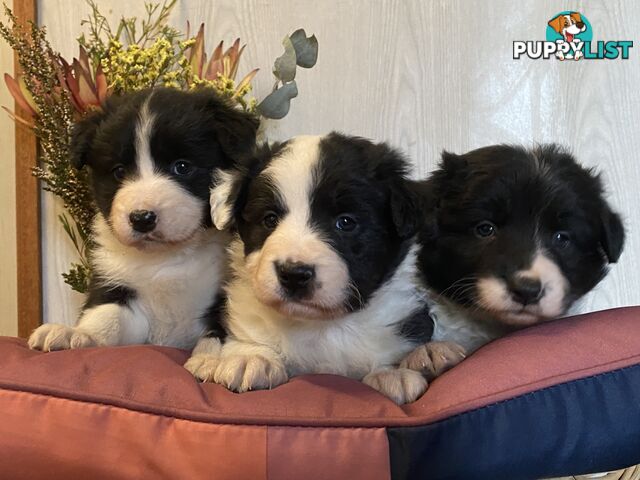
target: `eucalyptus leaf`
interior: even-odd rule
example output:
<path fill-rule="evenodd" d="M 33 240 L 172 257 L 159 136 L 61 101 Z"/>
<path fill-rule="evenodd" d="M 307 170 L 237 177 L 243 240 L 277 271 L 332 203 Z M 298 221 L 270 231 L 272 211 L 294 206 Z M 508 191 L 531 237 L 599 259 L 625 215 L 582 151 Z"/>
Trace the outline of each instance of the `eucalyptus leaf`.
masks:
<path fill-rule="evenodd" d="M 315 36 L 307 37 L 304 29 L 297 29 L 289 38 L 295 50 L 297 65 L 304 68 L 311 68 L 316 64 L 318 55 L 318 42 Z"/>
<path fill-rule="evenodd" d="M 292 42 L 289 37 L 285 37 L 282 43 L 285 49 L 285 51 L 282 56 L 278 57 L 275 61 L 273 71 L 274 75 L 284 83 L 290 82 L 294 80 L 296 72 L 296 51 Z"/>
<path fill-rule="evenodd" d="M 290 100 L 298 95 L 297 84 L 293 81 L 285 84 L 267 96 L 257 107 L 260 114 L 267 118 L 276 119 L 280 119 L 286 116 L 290 108 Z"/>

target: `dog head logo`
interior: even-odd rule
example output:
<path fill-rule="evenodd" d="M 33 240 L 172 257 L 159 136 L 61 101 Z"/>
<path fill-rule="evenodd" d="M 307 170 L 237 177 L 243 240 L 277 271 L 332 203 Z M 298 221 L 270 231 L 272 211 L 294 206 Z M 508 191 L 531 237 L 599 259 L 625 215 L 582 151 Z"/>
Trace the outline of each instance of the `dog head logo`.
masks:
<path fill-rule="evenodd" d="M 579 60 L 584 57 L 584 53 L 578 48 L 573 47 L 577 45 L 582 45 L 587 41 L 591 42 L 592 33 L 591 26 L 587 19 L 581 14 L 577 12 L 566 11 L 558 14 L 548 21 L 546 40 L 552 42 L 564 42 L 572 47 L 566 51 L 560 50 L 556 51 L 556 56 L 559 60 L 572 59 Z"/>
<path fill-rule="evenodd" d="M 563 11 L 550 18 L 547 23 L 545 40 L 513 40 L 513 59 L 516 60 L 525 57 L 535 60 L 540 59 L 558 59 L 562 61 L 567 59 L 580 60 L 627 60 L 630 54 L 630 50 L 633 46 L 633 40 L 593 40 L 593 32 L 591 24 L 587 18 L 581 13 L 573 11 Z"/>

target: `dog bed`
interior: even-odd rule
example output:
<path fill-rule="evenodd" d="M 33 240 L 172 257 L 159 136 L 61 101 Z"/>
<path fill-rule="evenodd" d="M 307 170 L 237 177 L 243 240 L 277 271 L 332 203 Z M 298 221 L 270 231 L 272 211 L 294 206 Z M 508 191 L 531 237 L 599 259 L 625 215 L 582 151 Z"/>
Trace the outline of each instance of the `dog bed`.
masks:
<path fill-rule="evenodd" d="M 415 403 L 400 407 L 360 382 L 329 375 L 300 376 L 273 390 L 234 394 L 219 386 L 197 383 L 182 366 L 189 354 L 181 350 L 151 346 L 101 348 L 43 353 L 29 350 L 23 339 L 0 337 L 0 469 L 2 478 L 57 479 L 79 478 L 106 479 L 176 478 L 193 479 L 407 479 L 523 479 L 611 471 L 640 463 L 640 307 L 617 309 L 575 317 L 524 330 L 489 344 L 431 384 L 427 393 Z"/>

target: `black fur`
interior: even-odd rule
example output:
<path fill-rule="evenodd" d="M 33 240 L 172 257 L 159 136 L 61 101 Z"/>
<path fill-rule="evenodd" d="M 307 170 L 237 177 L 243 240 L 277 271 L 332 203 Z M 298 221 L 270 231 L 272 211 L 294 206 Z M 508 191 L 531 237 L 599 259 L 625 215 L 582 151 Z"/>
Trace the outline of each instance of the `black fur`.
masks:
<path fill-rule="evenodd" d="M 426 221 L 420 233 L 421 252 L 419 258 L 420 267 L 427 285 L 460 305 L 479 307 L 474 302 L 476 291 L 472 288 L 449 288 L 466 278 L 490 275 L 509 281 L 514 271 L 527 267 L 537 248 L 541 247 L 558 266 L 568 281 L 570 289 L 566 299 L 566 307 L 593 288 L 607 273 L 607 264 L 618 260 L 624 244 L 624 229 L 619 215 L 613 212 L 605 200 L 600 178 L 592 171 L 581 167 L 567 151 L 555 145 L 544 145 L 530 151 L 520 147 L 500 145 L 483 148 L 459 156 L 444 151 L 440 167 L 430 179 L 417 185 L 425 203 Z M 490 238 L 478 237 L 474 230 L 479 223 L 488 220 L 497 226 L 497 234 Z M 567 244 L 553 240 L 556 232 L 566 232 L 569 240 Z"/>
<path fill-rule="evenodd" d="M 398 335 L 415 342 L 417 344 L 423 344 L 428 342 L 431 340 L 435 327 L 434 322 L 430 315 L 430 310 L 427 304 L 422 309 L 415 312 L 401 322 L 398 326 Z"/>
<path fill-rule="evenodd" d="M 355 309 L 362 307 L 370 297 L 393 273 L 407 253 L 411 239 L 418 229 L 418 197 L 410 188 L 407 178 L 408 164 L 400 154 L 385 144 L 375 144 L 365 139 L 333 133 L 323 138 L 320 145 L 320 159 L 313 174 L 314 186 L 310 200 L 312 225 L 340 255 L 348 266 L 350 277 L 359 294 L 353 293 L 348 302 L 348 308 Z M 280 216 L 287 215 L 287 205 L 270 182 L 258 174 L 288 147 L 285 143 L 262 148 L 238 177 L 232 190 L 234 224 L 244 244 L 246 255 L 261 248 L 271 232 L 262 223 L 265 213 L 270 210 Z M 352 233 L 336 230 L 336 219 L 343 214 L 348 214 L 357 220 L 358 226 Z"/>
<path fill-rule="evenodd" d="M 211 226 L 208 203 L 212 172 L 217 168 L 227 169 L 237 165 L 241 158 L 253 151 L 258 123 L 257 118 L 235 108 L 216 94 L 213 90 L 204 88 L 189 93 L 165 87 L 109 97 L 102 111 L 88 115 L 73 128 L 71 143 L 71 162 L 77 168 L 89 166 L 93 193 L 98 207 L 103 215 L 108 218 L 113 200 L 123 180 L 137 175 L 136 156 L 136 127 L 142 105 L 151 96 L 148 109 L 154 118 L 150 141 L 151 154 L 155 169 L 169 176 L 191 194 L 206 201 L 202 213 L 202 225 Z M 107 303 L 125 304 L 136 295 L 134 291 L 126 286 L 105 286 L 100 278 L 92 279 L 85 308 Z M 170 167 L 178 160 L 186 160 L 196 167 L 190 175 L 174 175 Z M 207 311 L 206 320 L 213 325 L 220 306 L 218 301 Z M 124 167 L 124 178 L 117 179 L 113 172 L 116 166 Z"/>
<path fill-rule="evenodd" d="M 110 97 L 103 111 L 90 115 L 76 125 L 72 134 L 71 146 L 72 164 L 78 168 L 86 165 L 90 167 L 92 184 L 96 202 L 101 212 L 108 218 L 113 198 L 122 182 L 113 176 L 113 169 L 120 164 L 125 170 L 125 178 L 136 175 L 135 129 L 141 106 L 153 92 L 148 108 L 155 118 L 150 145 L 156 169 L 172 177 L 194 195 L 208 202 L 211 172 L 216 168 L 229 168 L 241 157 L 249 152 L 254 146 L 258 122 L 256 118 L 231 106 L 212 90 L 203 88 L 194 92 L 185 92 L 168 88 L 159 88 Z M 170 167 L 177 160 L 186 160 L 196 167 L 192 174 L 178 176 L 171 173 Z M 202 218 L 205 225 L 211 224 L 208 208 L 204 208 Z"/>
<path fill-rule="evenodd" d="M 110 303 L 114 303 L 125 306 L 134 298 L 136 294 L 135 291 L 124 286 L 115 286 L 109 285 L 101 278 L 95 275 L 91 278 L 88 292 L 89 292 L 83 308 L 84 310 L 100 305 Z"/>
<path fill-rule="evenodd" d="M 209 337 L 218 338 L 222 343 L 226 339 L 227 333 L 222 323 L 222 319 L 226 316 L 227 298 L 224 294 L 219 294 L 213 304 L 206 311 L 202 319 L 206 329 L 204 336 Z"/>
<path fill-rule="evenodd" d="M 360 301 L 365 302 L 393 273 L 398 265 L 406 255 L 410 244 L 408 240 L 415 232 L 416 205 L 407 186 L 408 165 L 401 155 L 384 143 L 376 144 L 365 139 L 332 133 L 323 139 L 320 146 L 321 158 L 315 173 L 315 183 L 311 201 L 311 214 L 313 226 L 319 230 L 345 261 L 349 269 L 350 278 L 360 294 L 359 298 L 354 296 L 350 300 L 350 307 L 355 309 Z M 357 220 L 359 226 L 352 232 L 343 232 L 335 228 L 336 219 L 342 214 L 348 214 Z"/>

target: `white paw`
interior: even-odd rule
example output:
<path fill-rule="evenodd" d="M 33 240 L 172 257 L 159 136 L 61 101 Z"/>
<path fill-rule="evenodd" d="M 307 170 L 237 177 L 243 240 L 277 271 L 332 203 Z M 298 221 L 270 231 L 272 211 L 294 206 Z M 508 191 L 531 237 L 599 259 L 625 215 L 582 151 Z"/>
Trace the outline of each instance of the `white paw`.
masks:
<path fill-rule="evenodd" d="M 364 377 L 362 382 L 378 391 L 392 400 L 399 405 L 412 402 L 418 399 L 428 388 L 428 381 L 418 372 L 403 368 L 393 368 L 395 369 L 381 370 L 371 373 Z"/>
<path fill-rule="evenodd" d="M 214 377 L 215 382 L 223 385 L 229 389 L 240 393 L 256 389 L 270 389 L 286 382 L 288 378 L 284 364 L 280 359 L 274 358 L 270 358 L 260 355 L 230 355 L 220 358 Z"/>
<path fill-rule="evenodd" d="M 201 354 L 196 354 L 190 357 L 184 365 L 184 368 L 188 370 L 196 378 L 204 382 L 214 382 L 214 375 L 220 360 L 220 356 L 216 354 L 210 354 L 205 353 Z"/>
<path fill-rule="evenodd" d="M 465 350 L 458 344 L 451 342 L 429 342 L 417 348 L 406 357 L 400 364 L 400 368 L 405 368 L 419 372 L 429 380 L 435 378 L 456 365 L 466 358 Z"/>
<path fill-rule="evenodd" d="M 75 328 L 64 325 L 47 323 L 40 326 L 32 333 L 27 343 L 31 349 L 37 349 L 47 352 L 56 350 L 73 349 L 97 346 L 98 342 L 89 335 Z"/>

